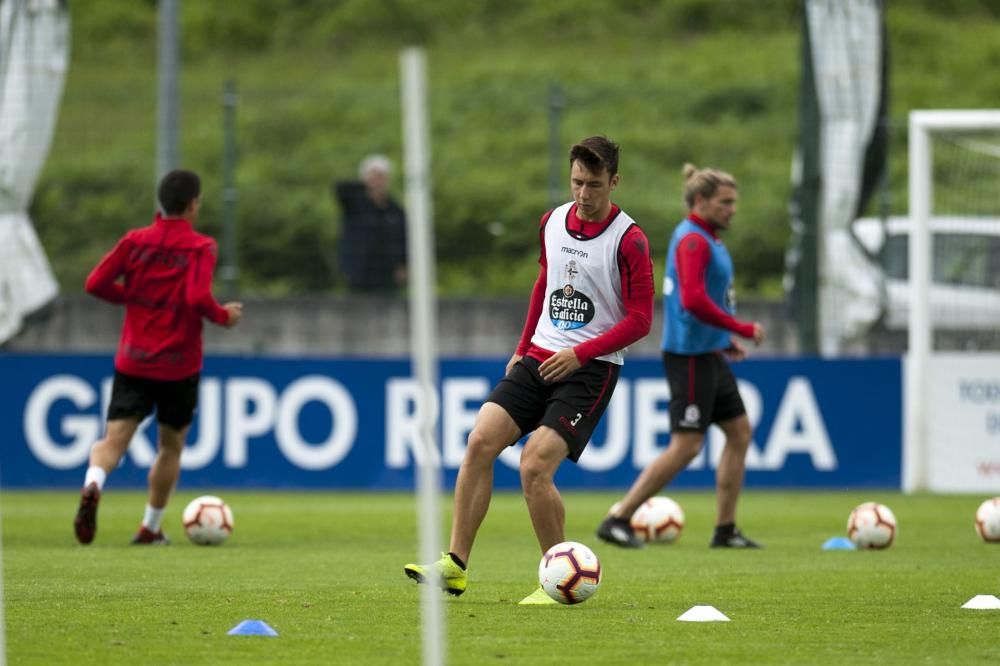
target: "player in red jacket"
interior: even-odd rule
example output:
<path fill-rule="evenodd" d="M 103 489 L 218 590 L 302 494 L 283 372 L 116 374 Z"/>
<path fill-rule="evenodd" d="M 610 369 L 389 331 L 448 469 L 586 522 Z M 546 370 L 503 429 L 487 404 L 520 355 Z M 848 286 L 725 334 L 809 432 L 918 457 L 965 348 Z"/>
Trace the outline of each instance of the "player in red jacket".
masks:
<path fill-rule="evenodd" d="M 148 501 L 140 529 L 132 540 L 133 544 L 169 544 L 160 527 L 165 509 L 180 473 L 180 458 L 197 403 L 202 357 L 202 318 L 227 328 L 239 324 L 243 305 L 235 301 L 220 306 L 212 295 L 212 279 L 218 248 L 214 240 L 193 230 L 201 205 L 200 177 L 191 171 L 177 170 L 166 174 L 157 187 L 161 209 L 150 226 L 129 231 L 89 274 L 85 291 L 103 300 L 125 306 L 125 320 L 115 360 L 115 371 L 105 437 L 93 446 L 74 526 L 77 541 L 88 545 L 95 537 L 97 508 L 107 475 L 117 467 L 141 421 L 155 410 L 158 424 L 158 452 L 149 472 Z"/>

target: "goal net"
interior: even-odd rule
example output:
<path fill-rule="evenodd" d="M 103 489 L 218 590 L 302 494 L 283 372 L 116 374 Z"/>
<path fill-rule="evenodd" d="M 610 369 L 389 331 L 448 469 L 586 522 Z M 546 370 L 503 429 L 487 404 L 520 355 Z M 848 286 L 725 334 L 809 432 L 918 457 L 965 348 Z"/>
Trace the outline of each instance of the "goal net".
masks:
<path fill-rule="evenodd" d="M 1000 110 L 984 111 L 913 111 L 909 119 L 909 210 L 907 233 L 896 236 L 905 266 L 906 281 L 888 285 L 890 302 L 906 303 L 908 329 L 908 352 L 906 360 L 906 422 L 904 460 L 904 488 L 909 491 L 1000 493 Z"/>

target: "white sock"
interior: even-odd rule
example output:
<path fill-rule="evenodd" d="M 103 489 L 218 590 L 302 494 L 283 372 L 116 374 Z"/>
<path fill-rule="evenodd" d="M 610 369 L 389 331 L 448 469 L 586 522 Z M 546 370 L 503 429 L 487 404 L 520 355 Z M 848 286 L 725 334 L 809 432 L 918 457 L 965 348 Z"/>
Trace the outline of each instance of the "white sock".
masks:
<path fill-rule="evenodd" d="M 160 530 L 161 524 L 165 511 L 165 507 L 158 509 L 156 509 L 147 503 L 145 507 L 144 515 L 142 523 L 143 527 L 154 533 L 158 532 Z"/>
<path fill-rule="evenodd" d="M 88 467 L 83 485 L 86 487 L 92 483 L 96 484 L 99 490 L 102 490 L 107 477 L 107 473 L 101 467 L 92 465 Z"/>

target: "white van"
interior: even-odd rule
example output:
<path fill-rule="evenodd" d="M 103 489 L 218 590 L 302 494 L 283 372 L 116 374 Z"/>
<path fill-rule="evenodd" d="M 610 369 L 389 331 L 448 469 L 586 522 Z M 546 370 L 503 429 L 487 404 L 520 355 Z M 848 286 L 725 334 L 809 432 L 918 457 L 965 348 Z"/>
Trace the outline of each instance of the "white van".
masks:
<path fill-rule="evenodd" d="M 934 329 L 974 331 L 1000 330 L 1000 217 L 936 216 L 931 219 L 933 263 L 930 299 L 930 315 Z M 909 217 L 894 216 L 887 219 L 861 218 L 854 221 L 852 228 L 854 234 L 883 270 L 885 297 L 883 324 L 889 329 L 907 329 L 909 308 L 908 259 Z"/>

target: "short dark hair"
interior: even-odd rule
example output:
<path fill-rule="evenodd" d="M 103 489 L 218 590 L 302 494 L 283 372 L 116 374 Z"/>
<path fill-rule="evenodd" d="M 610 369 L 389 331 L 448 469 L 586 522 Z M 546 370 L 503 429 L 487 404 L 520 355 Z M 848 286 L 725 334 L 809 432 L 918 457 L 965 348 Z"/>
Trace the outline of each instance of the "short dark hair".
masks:
<path fill-rule="evenodd" d="M 187 170 L 172 170 L 161 179 L 158 189 L 158 200 L 165 214 L 170 215 L 178 215 L 184 212 L 187 208 L 201 193 L 200 177 L 195 173 Z"/>
<path fill-rule="evenodd" d="M 588 170 L 596 172 L 606 169 L 610 178 L 618 173 L 619 153 L 619 146 L 605 136 L 592 136 L 581 141 L 572 147 L 569 154 L 570 165 L 579 160 Z"/>

